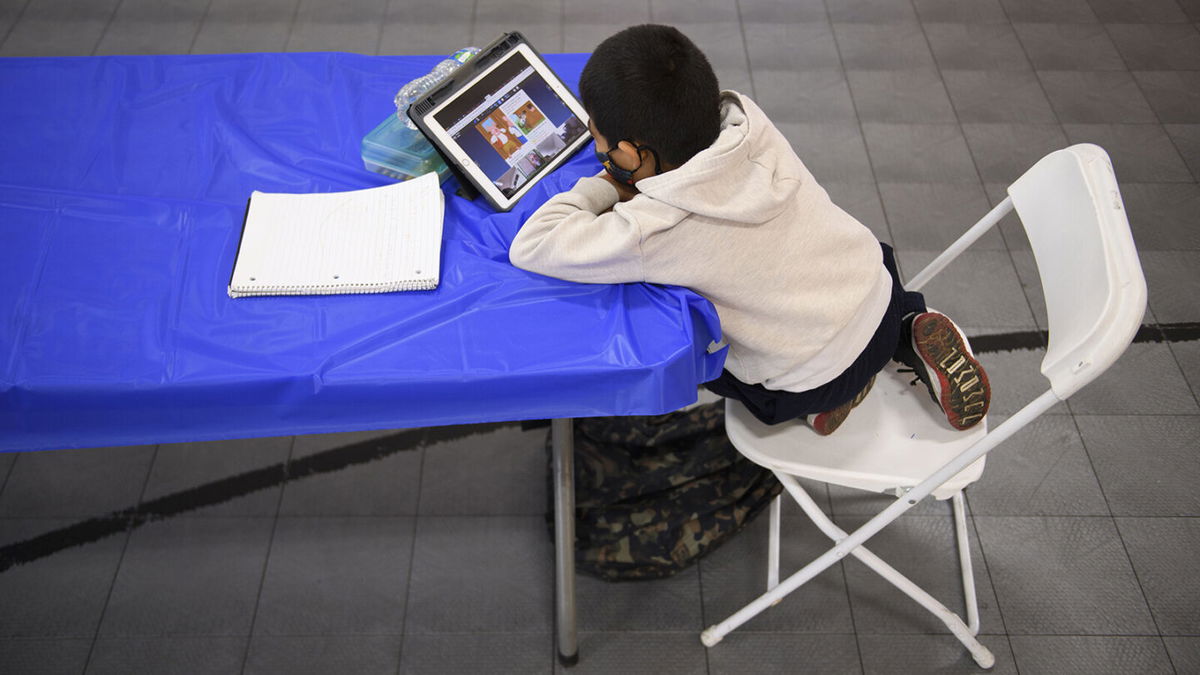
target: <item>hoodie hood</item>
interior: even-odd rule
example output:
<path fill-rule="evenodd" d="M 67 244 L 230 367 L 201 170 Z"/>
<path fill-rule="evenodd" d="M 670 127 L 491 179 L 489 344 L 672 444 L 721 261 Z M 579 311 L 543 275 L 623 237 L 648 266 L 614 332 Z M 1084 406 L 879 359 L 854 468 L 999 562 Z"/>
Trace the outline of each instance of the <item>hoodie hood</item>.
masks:
<path fill-rule="evenodd" d="M 745 223 L 761 223 L 776 217 L 794 201 L 797 192 L 808 174 L 788 143 L 754 103 L 733 91 L 723 91 L 721 98 L 721 132 L 713 145 L 697 154 L 677 168 L 660 175 L 645 178 L 637 183 L 639 191 L 659 201 L 698 215 Z"/>

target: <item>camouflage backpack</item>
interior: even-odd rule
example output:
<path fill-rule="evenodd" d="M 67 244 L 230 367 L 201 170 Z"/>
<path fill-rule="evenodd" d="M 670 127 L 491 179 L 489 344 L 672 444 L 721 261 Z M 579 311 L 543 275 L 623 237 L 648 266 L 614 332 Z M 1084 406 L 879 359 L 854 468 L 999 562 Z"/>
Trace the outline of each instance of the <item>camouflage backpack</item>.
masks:
<path fill-rule="evenodd" d="M 657 416 L 578 418 L 574 424 L 576 507 L 576 569 L 610 580 L 661 578 L 675 574 L 725 542 L 761 511 L 782 489 L 772 473 L 742 457 L 725 436 L 723 402 L 719 402 Z"/>

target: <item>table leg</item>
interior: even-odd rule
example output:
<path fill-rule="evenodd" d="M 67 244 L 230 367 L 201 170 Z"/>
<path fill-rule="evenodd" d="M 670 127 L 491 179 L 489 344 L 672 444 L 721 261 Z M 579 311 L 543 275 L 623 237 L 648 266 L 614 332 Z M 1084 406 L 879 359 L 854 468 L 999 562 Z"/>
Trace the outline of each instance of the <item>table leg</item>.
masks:
<path fill-rule="evenodd" d="M 574 514 L 575 508 L 573 476 L 573 432 L 571 419 L 554 419 L 551 424 L 555 510 L 556 586 L 556 636 L 558 659 L 565 666 L 574 665 L 578 660 L 576 624 L 574 550 L 575 531 Z"/>

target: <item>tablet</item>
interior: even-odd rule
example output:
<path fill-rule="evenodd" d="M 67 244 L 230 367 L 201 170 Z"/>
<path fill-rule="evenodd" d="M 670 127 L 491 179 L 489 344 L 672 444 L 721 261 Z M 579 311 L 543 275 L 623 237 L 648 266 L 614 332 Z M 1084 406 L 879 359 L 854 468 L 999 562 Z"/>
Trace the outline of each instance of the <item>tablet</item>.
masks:
<path fill-rule="evenodd" d="M 498 211 L 508 211 L 537 183 L 591 140 L 587 116 L 578 100 L 520 33 L 510 32 L 491 44 L 456 72 L 449 81 L 417 101 L 409 108 L 409 115 L 461 178 L 468 180 Z"/>

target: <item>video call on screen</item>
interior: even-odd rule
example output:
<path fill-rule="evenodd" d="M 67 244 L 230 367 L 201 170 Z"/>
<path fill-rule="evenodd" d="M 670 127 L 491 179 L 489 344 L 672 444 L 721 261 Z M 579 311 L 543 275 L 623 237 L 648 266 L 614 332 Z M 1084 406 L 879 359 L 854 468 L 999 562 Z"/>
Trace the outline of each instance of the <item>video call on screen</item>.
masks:
<path fill-rule="evenodd" d="M 474 85 L 469 92 L 436 114 L 435 119 L 452 137 L 483 172 L 506 196 L 510 196 L 548 164 L 551 159 L 587 131 L 586 127 L 553 91 L 541 75 L 535 71 L 522 54 L 514 53 L 493 71 Z"/>

